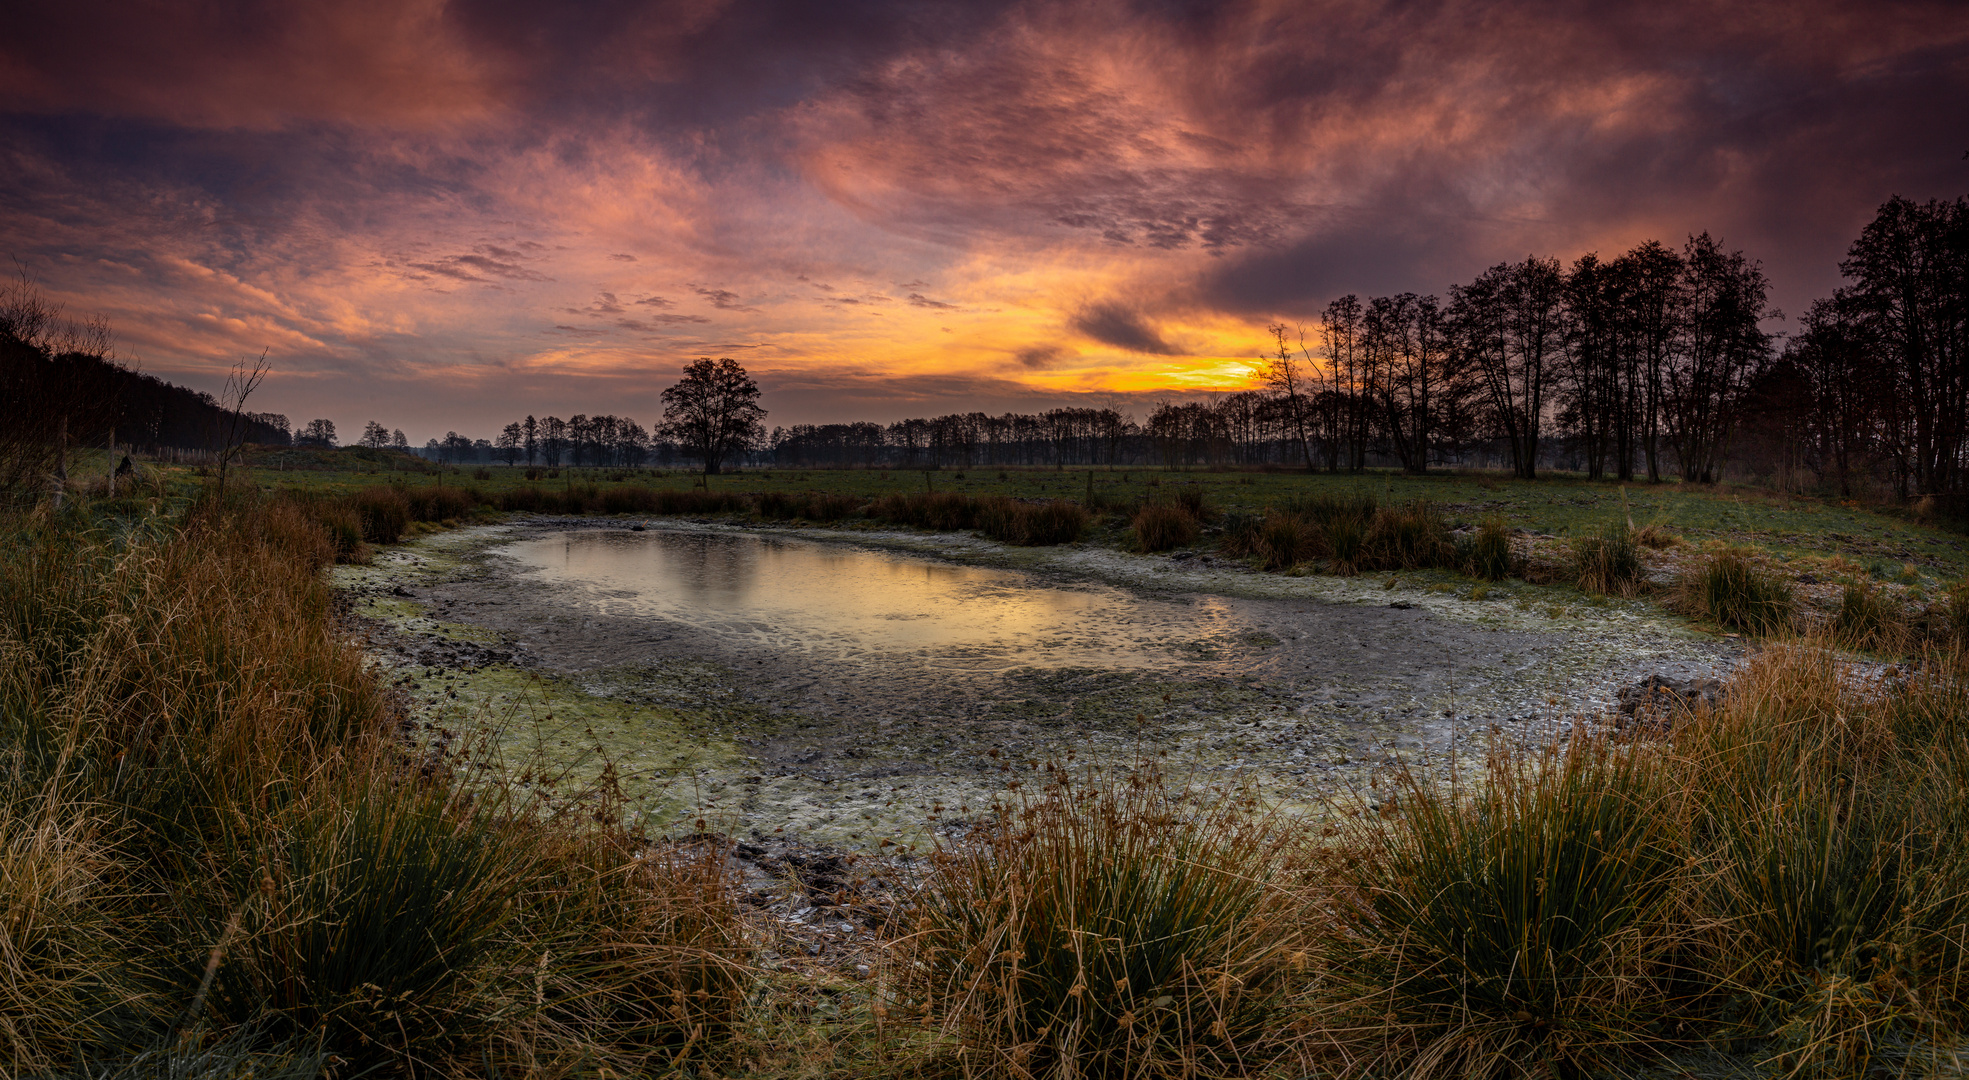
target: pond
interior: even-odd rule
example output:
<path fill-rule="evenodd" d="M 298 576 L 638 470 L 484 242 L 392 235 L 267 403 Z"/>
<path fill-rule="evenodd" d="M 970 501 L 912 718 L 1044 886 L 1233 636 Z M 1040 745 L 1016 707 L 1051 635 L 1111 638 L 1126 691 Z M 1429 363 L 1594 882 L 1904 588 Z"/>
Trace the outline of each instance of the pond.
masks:
<path fill-rule="evenodd" d="M 773 536 L 655 530 L 643 531 L 573 531 L 518 542 L 503 549 L 531 578 L 552 588 L 563 601 L 584 604 L 611 617 L 653 619 L 688 628 L 728 650 L 802 653 L 821 659 L 910 662 L 913 666 L 980 671 L 1025 667 L 1143 668 L 1169 663 L 1201 641 L 1231 640 L 1254 629 L 1220 598 L 1156 600 L 1098 583 L 1057 584 L 1019 571 L 949 564 L 921 557 Z"/>
<path fill-rule="evenodd" d="M 1570 592 L 1511 583 L 1479 596 L 1468 582 L 1268 575 L 1227 560 L 1146 556 L 1093 546 L 1011 550 L 974 537 L 761 529 L 679 522 L 634 528 L 540 522 L 477 527 L 430 536 L 335 573 L 368 624 L 372 649 L 432 732 L 493 731 L 509 761 L 585 783 L 607 774 L 651 828 L 691 827 L 701 818 L 737 835 L 794 837 L 851 847 L 923 842 L 925 829 L 958 829 L 1039 762 L 1131 768 L 1150 755 L 1198 783 L 1258 786 L 1282 804 L 1315 813 L 1391 768 L 1475 769 L 1494 745 L 1539 746 L 1575 717 L 1607 709 L 1617 689 L 1649 674 L 1708 677 L 1729 670 L 1733 650 L 1639 604 L 1587 604 Z"/>

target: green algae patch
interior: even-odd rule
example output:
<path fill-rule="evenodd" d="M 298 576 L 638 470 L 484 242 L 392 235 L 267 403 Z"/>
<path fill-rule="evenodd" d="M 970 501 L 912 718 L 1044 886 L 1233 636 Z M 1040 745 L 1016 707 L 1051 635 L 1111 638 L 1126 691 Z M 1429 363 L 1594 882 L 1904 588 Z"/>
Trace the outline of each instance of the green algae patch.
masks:
<path fill-rule="evenodd" d="M 400 674 L 396 684 L 411 697 L 429 742 L 488 741 L 493 752 L 485 761 L 504 768 L 512 782 L 571 798 L 607 783 L 616 786 L 631 812 L 664 829 L 696 816 L 703 808 L 702 792 L 708 775 L 729 773 L 748 761 L 733 742 L 716 734 L 724 718 L 714 710 L 678 710 L 587 692 L 571 679 L 505 665 L 490 665 L 474 669 L 426 669 Z"/>

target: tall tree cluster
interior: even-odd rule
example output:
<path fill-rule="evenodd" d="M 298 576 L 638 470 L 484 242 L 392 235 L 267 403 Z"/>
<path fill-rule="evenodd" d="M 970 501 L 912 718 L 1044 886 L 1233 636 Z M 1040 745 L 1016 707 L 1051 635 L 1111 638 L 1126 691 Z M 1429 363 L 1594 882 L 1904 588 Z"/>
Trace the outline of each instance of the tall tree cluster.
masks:
<path fill-rule="evenodd" d="M 650 433 L 630 417 L 578 414 L 568 419 L 529 416 L 505 426 L 497 438 L 491 442 L 466 440 L 462 449 L 451 445 L 450 439 L 438 441 L 440 452 L 453 455 L 453 460 L 494 460 L 512 464 L 559 466 L 639 466 L 647 461 L 655 444 Z"/>
<path fill-rule="evenodd" d="M 1307 410 L 1324 465 L 1331 470 L 1361 470 L 1374 455 L 1417 473 L 1482 441 L 1498 446 L 1517 475 L 1533 479 L 1557 437 L 1591 477 L 1662 479 L 1670 453 L 1684 480 L 1712 481 L 1735 432 L 1748 385 L 1770 357 L 1768 285 L 1760 266 L 1705 234 L 1691 237 L 1679 253 L 1653 241 L 1608 261 L 1589 253 L 1567 266 L 1550 257 L 1499 264 L 1450 290 L 1446 304 L 1433 296 L 1342 297 L 1327 305 L 1316 332 L 1317 352 L 1307 347 Z"/>
<path fill-rule="evenodd" d="M 1786 351 L 1782 387 L 1808 410 L 1794 433 L 1801 459 L 1824 481 L 1849 494 L 1862 482 L 1879 477 L 1901 497 L 1934 496 L 1960 500 L 1969 492 L 1969 251 L 1969 198 L 1917 203 L 1897 196 L 1883 205 L 1852 246 L 1840 267 L 1847 283 L 1832 296 L 1812 304 Z"/>

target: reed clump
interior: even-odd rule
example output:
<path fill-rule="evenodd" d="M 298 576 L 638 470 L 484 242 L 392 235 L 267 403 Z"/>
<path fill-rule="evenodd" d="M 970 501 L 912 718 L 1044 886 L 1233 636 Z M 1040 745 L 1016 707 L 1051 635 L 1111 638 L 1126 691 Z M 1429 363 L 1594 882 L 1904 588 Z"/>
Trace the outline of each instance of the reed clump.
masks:
<path fill-rule="evenodd" d="M 959 531 L 977 527 L 979 506 L 976 498 L 955 492 L 890 493 L 876 499 L 866 512 L 870 518 L 935 531 Z"/>
<path fill-rule="evenodd" d="M 1849 648 L 1865 650 L 1889 651 L 1905 645 L 1909 630 L 1901 605 L 1887 595 L 1872 581 L 1848 582 L 1842 591 L 1841 602 L 1831 621 L 1830 632 L 1839 642 Z"/>
<path fill-rule="evenodd" d="M 1028 794 L 1014 795 L 998 808 L 995 820 L 936 853 L 917 932 L 911 999 L 957 1041 L 961 1065 L 970 1076 L 1215 1076 L 1257 1072 L 1290 1048 L 1288 1011 L 1305 965 L 1302 938 L 1309 929 L 1286 882 L 1289 832 L 1245 800 L 1206 798 L 1166 786 L 1152 770 L 1121 778 L 1074 777 L 1055 768 Z"/>
<path fill-rule="evenodd" d="M 1356 818 L 1328 850 L 1321 906 L 1339 914 L 1338 931 L 1318 937 L 1324 1009 L 1306 1053 L 1337 1075 L 1469 1076 L 1614 1075 L 1659 1068 L 1700 1074 L 1719 1063 L 1736 1072 L 1819 1077 L 1925 1074 L 1950 1062 L 1969 1011 L 1969 860 L 1962 855 L 1969 822 L 1969 667 L 1958 652 L 1929 652 L 1913 672 L 1875 677 L 1820 644 L 1774 644 L 1751 658 L 1718 705 L 1682 713 L 1660 737 L 1635 740 L 1585 733 L 1533 755 L 1498 747 L 1479 777 L 1403 781 L 1376 794 L 1382 811 Z"/>
<path fill-rule="evenodd" d="M 1202 522 L 1190 507 L 1179 501 L 1162 499 L 1151 499 L 1140 506 L 1131 517 L 1130 521 L 1138 549 L 1145 552 L 1160 552 L 1195 544 L 1201 534 Z"/>
<path fill-rule="evenodd" d="M 1472 575 L 1486 581 L 1499 581 L 1510 576 L 1519 569 L 1519 562 L 1514 554 L 1509 527 L 1501 515 L 1493 513 L 1482 518 L 1469 540 L 1467 548 L 1463 553 L 1463 560 Z"/>
<path fill-rule="evenodd" d="M 1380 570 L 1411 570 L 1455 566 L 1457 553 L 1447 522 L 1441 513 L 1424 499 L 1377 508 L 1371 518 L 1365 542 L 1368 563 L 1362 568 Z"/>
<path fill-rule="evenodd" d="M 1350 575 L 1373 570 L 1405 570 L 1456 566 L 1462 562 L 1445 518 L 1424 500 L 1382 507 L 1370 493 L 1328 493 L 1294 500 L 1267 509 L 1263 517 L 1249 522 L 1238 520 L 1235 536 L 1227 522 L 1224 550 L 1227 554 L 1256 555 L 1267 570 L 1283 570 L 1318 560 L 1333 574 Z"/>
<path fill-rule="evenodd" d="M 1320 550 L 1320 535 L 1317 529 L 1296 515 L 1275 510 L 1267 511 L 1259 527 L 1255 549 L 1261 556 L 1266 570 L 1285 570 L 1311 558 Z"/>
<path fill-rule="evenodd" d="M 1583 592 L 1605 595 L 1634 596 L 1643 587 L 1644 568 L 1635 536 L 1624 520 L 1616 520 L 1606 524 L 1595 533 L 1574 538 L 1571 543 L 1572 568 L 1576 585 Z"/>
<path fill-rule="evenodd" d="M 1400 817 L 1360 831 L 1357 849 L 1336 868 L 1341 931 L 1322 939 L 1328 966 L 1349 1009 L 1380 1017 L 1365 1058 L 1412 1075 L 1482 1076 L 1556 1066 L 1562 1071 L 1590 1069 L 1633 1042 L 1672 992 L 1660 962 L 1674 939 L 1662 929 L 1681 882 L 1683 855 L 1668 776 L 1644 757 L 1624 754 L 1602 741 L 1582 738 L 1524 758 L 1499 749 L 1466 793 L 1412 780 L 1382 798 L 1399 801 Z"/>
<path fill-rule="evenodd" d="M 1046 546 L 1074 542 L 1083 535 L 1090 522 L 1090 514 L 1080 503 L 1066 500 L 1048 500 L 1041 502 L 1029 502 L 1002 497 L 988 497 L 978 501 L 977 519 L 979 531 L 991 539 L 1020 546 Z"/>
<path fill-rule="evenodd" d="M 823 493 L 764 492 L 757 495 L 754 502 L 755 513 L 770 520 L 803 520 L 819 522 L 836 522 L 860 512 L 867 506 L 868 500 L 852 496 Z"/>
<path fill-rule="evenodd" d="M 1769 636 L 1790 632 L 1796 619 L 1796 600 L 1789 586 L 1759 567 L 1746 552 L 1728 548 L 1715 551 L 1685 573 L 1677 586 L 1674 604 L 1687 614 L 1711 620 L 1720 625 L 1758 636 Z"/>

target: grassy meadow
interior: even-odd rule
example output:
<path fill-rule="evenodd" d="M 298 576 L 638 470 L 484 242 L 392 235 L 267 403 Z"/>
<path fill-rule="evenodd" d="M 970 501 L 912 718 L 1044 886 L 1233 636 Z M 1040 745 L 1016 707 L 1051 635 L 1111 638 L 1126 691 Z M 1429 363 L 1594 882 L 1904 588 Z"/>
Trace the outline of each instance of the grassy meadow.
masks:
<path fill-rule="evenodd" d="M 256 457 L 222 503 L 196 469 L 148 466 L 131 490 L 91 495 L 84 460 L 69 509 L 0 522 L 0 915 L 0 1072 L 22 1076 L 1005 1077 L 1959 1076 L 1969 994 L 1969 612 L 1960 535 L 1906 516 L 1751 490 L 1513 482 L 1483 475 L 1341 477 L 1149 471 L 744 472 L 713 477 L 612 470 L 435 469 L 391 455 L 342 451 Z M 1016 543 L 1079 542 L 1243 560 L 1262 573 L 1420 571 L 1485 579 L 1541 574 L 1589 593 L 1648 595 L 1716 628 L 1764 639 L 1720 701 L 1532 753 L 1497 751 L 1479 775 L 1403 778 L 1319 827 L 1273 812 L 1263 794 L 1210 799 L 1156 760 L 1100 774 L 1052 761 L 1009 769 L 998 812 L 930 857 L 865 870 L 892 880 L 875 945 L 812 956 L 740 901 L 723 839 L 643 834 L 625 822 L 607 780 L 549 800 L 505 781 L 531 763 L 497 760 L 492 746 L 424 744 L 338 620 L 322 570 L 419 532 L 515 512 L 728 515 L 850 528 L 974 529 Z"/>

